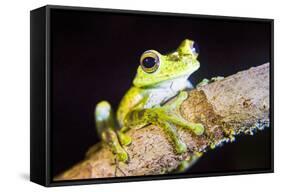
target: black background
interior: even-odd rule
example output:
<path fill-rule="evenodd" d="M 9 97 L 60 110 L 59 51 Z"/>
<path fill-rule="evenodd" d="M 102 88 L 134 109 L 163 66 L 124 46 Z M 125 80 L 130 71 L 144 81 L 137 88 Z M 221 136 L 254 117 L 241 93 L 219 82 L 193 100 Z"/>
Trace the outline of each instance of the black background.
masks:
<path fill-rule="evenodd" d="M 199 60 L 201 64 L 200 69 L 189 78 L 195 84 L 204 78 L 210 78 L 218 75 L 227 76 L 242 70 L 270 61 L 270 24 L 265 22 L 194 18 L 174 16 L 153 16 L 123 13 L 108 13 L 88 11 L 53 9 L 51 13 L 51 55 L 52 77 L 52 144 L 51 149 L 52 171 L 53 176 L 68 168 L 84 158 L 85 153 L 89 147 L 96 143 L 98 139 L 95 129 L 93 112 L 97 103 L 102 100 L 108 100 L 116 109 L 121 98 L 130 86 L 135 75 L 141 53 L 149 49 L 154 49 L 163 54 L 174 50 L 184 38 L 188 38 L 197 42 L 200 48 Z M 202 173 L 270 169 L 270 128 L 264 131 L 259 132 L 254 136 L 238 136 L 235 142 L 209 152 L 186 173 Z"/>

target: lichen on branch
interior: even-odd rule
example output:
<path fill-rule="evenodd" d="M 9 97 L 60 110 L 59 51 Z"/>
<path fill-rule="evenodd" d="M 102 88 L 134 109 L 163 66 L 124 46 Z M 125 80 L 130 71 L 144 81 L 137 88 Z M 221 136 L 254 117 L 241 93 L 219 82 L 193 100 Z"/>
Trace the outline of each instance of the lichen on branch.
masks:
<path fill-rule="evenodd" d="M 240 134 L 252 134 L 257 130 L 261 130 L 265 127 L 269 127 L 269 113 L 270 109 L 269 100 L 270 87 L 269 82 L 269 73 L 270 63 L 265 64 L 242 71 L 218 81 L 202 86 L 188 92 L 188 98 L 182 103 L 179 112 L 187 121 L 202 123 L 205 127 L 204 135 L 198 136 L 186 130 L 178 128 L 180 138 L 185 142 L 188 148 L 187 152 L 179 156 L 174 152 L 172 144 L 159 127 L 153 125 L 149 125 L 140 129 L 131 129 L 126 133 L 132 137 L 132 144 L 124 148 L 128 153 L 130 158 L 129 163 L 116 163 L 114 156 L 107 146 L 98 144 L 92 147 L 85 159 L 68 170 L 56 177 L 55 180 L 63 180 L 82 179 L 127 176 L 157 175 L 171 172 L 177 168 L 182 160 L 187 159 L 191 159 L 219 145 L 234 141 L 235 135 Z"/>

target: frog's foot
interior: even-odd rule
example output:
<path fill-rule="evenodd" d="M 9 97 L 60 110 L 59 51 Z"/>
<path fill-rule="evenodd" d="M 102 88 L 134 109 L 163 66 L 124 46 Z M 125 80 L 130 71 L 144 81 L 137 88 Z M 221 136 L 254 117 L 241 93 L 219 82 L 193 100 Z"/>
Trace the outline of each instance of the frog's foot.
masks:
<path fill-rule="evenodd" d="M 206 85 L 211 83 L 214 82 L 224 79 L 224 77 L 222 76 L 215 76 L 217 77 L 212 77 L 210 80 L 206 78 L 205 78 L 200 82 L 195 86 L 198 87 Z"/>
<path fill-rule="evenodd" d="M 128 142 L 129 140 L 128 138 L 122 135 L 119 135 L 118 132 L 116 133 L 115 129 L 113 112 L 111 107 L 109 103 L 106 101 L 102 101 L 97 104 L 95 112 L 96 127 L 99 135 L 101 138 L 104 144 L 106 144 L 110 147 L 111 151 L 115 154 L 118 161 L 126 162 L 128 160 L 128 156 L 126 152 L 122 147 L 119 142 L 119 139 L 125 143 L 125 141 Z M 119 136 L 120 138 L 117 137 Z"/>
<path fill-rule="evenodd" d="M 128 161 L 128 155 L 124 148 L 120 145 L 118 137 L 115 131 L 111 130 L 107 130 L 102 133 L 102 139 L 110 148 L 114 155 L 115 153 L 117 160 L 117 161 L 126 162 Z"/>
<path fill-rule="evenodd" d="M 131 137 L 120 131 L 107 130 L 102 133 L 102 138 L 103 142 L 109 146 L 114 155 L 115 155 L 118 162 L 122 162 L 127 163 L 129 159 L 128 155 L 123 146 L 126 146 L 130 144 L 132 140 L 131 141 Z"/>
<path fill-rule="evenodd" d="M 202 124 L 198 123 L 193 123 L 189 122 L 184 119 L 179 115 L 176 114 L 175 110 L 179 108 L 181 104 L 187 97 L 187 92 L 186 92 L 181 91 L 179 94 L 174 100 L 162 107 L 157 107 L 149 109 L 147 109 L 146 113 L 147 121 L 160 127 L 163 128 L 165 132 L 171 139 L 175 147 L 176 152 L 179 154 L 186 152 L 187 148 L 184 142 L 181 141 L 178 135 L 174 125 L 180 126 L 180 127 L 189 129 L 191 131 L 195 134 L 198 135 L 202 135 L 204 131 L 204 127 Z"/>
<path fill-rule="evenodd" d="M 210 80 L 206 78 L 205 78 L 195 86 L 198 87 L 205 86 L 205 85 L 209 84 Z"/>

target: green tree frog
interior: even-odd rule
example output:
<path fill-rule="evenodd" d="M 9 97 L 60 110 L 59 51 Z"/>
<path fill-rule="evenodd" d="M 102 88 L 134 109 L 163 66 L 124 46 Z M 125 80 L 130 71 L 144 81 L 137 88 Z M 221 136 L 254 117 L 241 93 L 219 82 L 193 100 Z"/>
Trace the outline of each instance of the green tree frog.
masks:
<path fill-rule="evenodd" d="M 96 128 L 101 137 L 103 142 L 107 144 L 115 155 L 118 161 L 128 162 L 128 155 L 123 147 L 131 143 L 131 138 L 125 132 L 131 128 L 140 128 L 150 124 L 156 125 L 164 130 L 164 132 L 173 144 L 175 152 L 179 154 L 186 152 L 187 148 L 184 142 L 182 142 L 178 135 L 176 125 L 182 128 L 185 128 L 197 135 L 203 134 L 205 128 L 202 124 L 187 121 L 175 112 L 180 106 L 180 105 L 188 96 L 185 90 L 193 86 L 188 80 L 189 76 L 199 68 L 201 63 L 197 60 L 198 52 L 195 42 L 186 38 L 175 51 L 166 55 L 162 55 L 158 52 L 154 50 L 148 50 L 143 53 L 140 58 L 140 64 L 137 70 L 137 73 L 133 81 L 133 84 L 122 99 L 117 110 L 116 118 L 110 105 L 107 101 L 102 101 L 97 104 L 95 111 Z M 172 102 L 166 103 L 169 99 L 175 97 Z"/>

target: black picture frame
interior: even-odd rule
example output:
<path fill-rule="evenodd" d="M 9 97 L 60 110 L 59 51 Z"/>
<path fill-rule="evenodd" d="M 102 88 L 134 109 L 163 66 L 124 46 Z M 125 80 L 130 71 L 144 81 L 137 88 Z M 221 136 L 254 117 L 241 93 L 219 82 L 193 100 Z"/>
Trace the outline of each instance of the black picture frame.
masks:
<path fill-rule="evenodd" d="M 82 7 L 75 7 L 51 5 L 46 5 L 46 6 L 30 11 L 30 54 L 31 76 L 31 96 L 30 100 L 31 104 L 30 121 L 30 180 L 41 185 L 48 186 L 56 186 L 73 185 L 90 184 L 120 182 L 124 182 L 165 179 L 176 179 L 181 178 L 219 176 L 247 174 L 262 173 L 274 173 L 274 139 L 274 97 L 273 99 L 274 92 L 273 88 L 274 84 L 273 80 L 274 62 L 274 20 L 270 19 L 233 17 L 206 15 L 198 15 L 177 13 L 155 12 L 128 10 L 106 9 Z M 96 11 L 101 11 L 105 13 L 122 13 L 146 15 L 152 16 L 157 15 L 172 16 L 194 18 L 205 18 L 224 21 L 229 21 L 236 20 L 252 22 L 262 22 L 270 24 L 271 28 L 270 63 L 270 103 L 271 147 L 271 168 L 267 170 L 256 170 L 236 172 L 214 173 L 208 173 L 192 175 L 170 175 L 148 176 L 121 177 L 115 178 L 110 178 L 83 180 L 61 181 L 52 181 L 51 174 L 51 142 L 50 109 L 52 101 L 50 92 L 51 90 L 51 81 L 50 46 L 50 12 L 55 9 L 75 10 L 95 12 Z"/>

